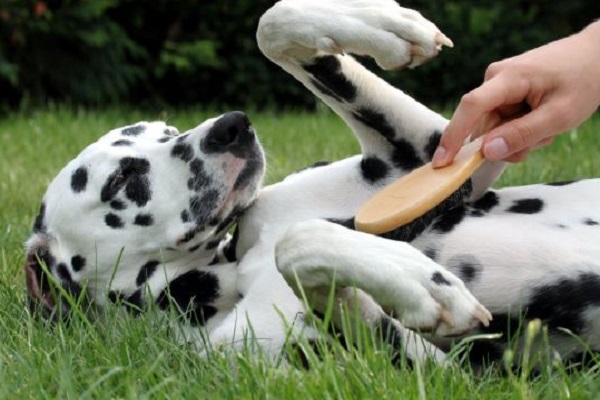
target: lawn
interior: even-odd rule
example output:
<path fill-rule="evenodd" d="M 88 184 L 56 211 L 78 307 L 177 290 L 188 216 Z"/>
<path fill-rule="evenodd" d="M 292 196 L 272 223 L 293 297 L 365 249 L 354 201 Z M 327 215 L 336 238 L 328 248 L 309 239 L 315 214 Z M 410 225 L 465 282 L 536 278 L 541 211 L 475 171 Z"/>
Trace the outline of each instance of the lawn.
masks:
<path fill-rule="evenodd" d="M 91 325 L 86 320 L 76 319 L 70 324 L 51 327 L 28 317 L 24 301 L 23 254 L 22 245 L 28 234 L 46 185 L 59 169 L 86 145 L 111 128 L 140 120 L 164 119 L 184 131 L 215 113 L 191 110 L 154 113 L 111 111 L 95 112 L 58 107 L 42 111 L 12 115 L 0 120 L 0 323 L 0 398 L 92 398 L 97 399 L 130 398 L 256 398 L 261 399 L 356 398 L 429 399 L 599 398 L 600 382 L 596 368 L 567 374 L 561 365 L 548 366 L 535 378 L 492 370 L 477 376 L 454 367 L 444 368 L 427 365 L 413 369 L 391 368 L 387 353 L 373 349 L 368 337 L 359 350 L 345 351 L 338 348 L 307 370 L 291 366 L 269 364 L 259 357 L 242 354 L 231 357 L 215 355 L 209 359 L 199 359 L 191 348 L 173 343 L 163 321 L 150 314 L 135 319 L 119 317 L 118 313 L 109 310 L 104 321 Z M 268 161 L 268 182 L 278 181 L 288 173 L 320 160 L 334 160 L 358 152 L 358 147 L 345 125 L 329 112 L 280 114 L 249 112 L 266 150 Z M 575 179 L 595 176 L 600 169 L 600 117 L 596 117 L 577 130 L 561 136 L 553 145 L 531 155 L 525 163 L 511 166 L 497 186 Z"/>

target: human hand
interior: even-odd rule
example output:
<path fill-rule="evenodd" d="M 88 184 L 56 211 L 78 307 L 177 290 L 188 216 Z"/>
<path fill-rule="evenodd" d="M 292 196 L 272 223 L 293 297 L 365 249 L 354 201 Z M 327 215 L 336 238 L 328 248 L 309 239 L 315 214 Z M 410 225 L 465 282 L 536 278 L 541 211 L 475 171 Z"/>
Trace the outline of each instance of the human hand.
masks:
<path fill-rule="evenodd" d="M 461 101 L 443 135 L 433 158 L 433 167 L 440 167 L 450 164 L 469 134 L 473 138 L 488 132 L 483 141 L 482 149 L 486 159 L 516 162 L 524 159 L 530 150 L 547 145 L 556 135 L 577 126 L 590 117 L 600 104 L 600 22 L 595 22 L 577 34 L 548 44 L 525 53 L 490 65 L 486 71 L 483 84 L 462 97 Z"/>

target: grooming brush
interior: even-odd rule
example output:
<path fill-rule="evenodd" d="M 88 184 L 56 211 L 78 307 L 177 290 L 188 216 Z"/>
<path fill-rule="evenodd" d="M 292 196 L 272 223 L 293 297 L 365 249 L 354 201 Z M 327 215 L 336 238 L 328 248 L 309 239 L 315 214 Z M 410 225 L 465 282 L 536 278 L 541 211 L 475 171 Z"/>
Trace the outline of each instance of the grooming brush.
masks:
<path fill-rule="evenodd" d="M 461 148 L 452 164 L 435 170 L 430 162 L 415 170 L 382 189 L 360 207 L 355 217 L 355 228 L 360 231 L 375 234 L 384 234 L 402 227 L 407 232 L 395 233 L 400 240 L 409 240 L 425 228 L 435 218 L 444 212 L 460 204 L 471 194 L 472 188 L 469 178 L 480 167 L 484 160 L 481 148 L 483 138 L 479 138 Z"/>

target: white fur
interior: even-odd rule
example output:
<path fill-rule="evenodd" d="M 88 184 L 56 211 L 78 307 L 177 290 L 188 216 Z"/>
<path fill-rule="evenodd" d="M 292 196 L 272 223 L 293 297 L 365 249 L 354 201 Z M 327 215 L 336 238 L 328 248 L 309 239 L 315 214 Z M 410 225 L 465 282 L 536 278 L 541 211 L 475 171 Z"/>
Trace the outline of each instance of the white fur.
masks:
<path fill-rule="evenodd" d="M 597 205 L 600 182 L 586 181 L 563 187 L 537 185 L 496 191 L 500 203 L 482 217 L 465 218 L 447 234 L 430 227 L 409 244 L 356 232 L 323 219 L 351 219 L 359 206 L 383 186 L 409 171 L 399 167 L 391 168 L 385 176 L 373 182 L 363 176 L 361 161 L 373 156 L 392 166 L 397 142 L 408 141 L 421 161 L 428 160 L 427 146 L 435 132 L 442 132 L 448 121 L 366 70 L 348 54 L 370 55 L 384 69 L 416 66 L 437 54 L 443 45 L 452 44 L 430 21 L 390 0 L 282 0 L 264 14 L 257 30 L 258 45 L 265 55 L 295 77 L 344 119 L 360 142 L 363 154 L 317 168 L 305 170 L 257 192 L 264 171 L 258 170 L 246 187 L 232 192 L 231 185 L 246 164 L 263 156 L 256 148 L 248 159 L 225 154 L 200 154 L 221 198 L 210 215 L 224 216 L 234 208 L 253 204 L 238 222 L 237 265 L 223 261 L 224 245 L 190 254 L 192 244 L 202 244 L 218 236 L 214 227 L 206 227 L 191 243 L 177 244 L 189 226 L 178 218 L 180 210 L 187 207 L 186 166 L 155 142 L 166 127 L 161 123 L 144 123 L 146 131 L 133 147 L 111 147 L 121 130 L 113 131 L 85 150 L 58 175 L 46 194 L 48 232 L 31 237 L 29 250 L 47 245 L 57 259 L 68 259 L 75 254 L 86 254 L 94 267 L 79 273 L 70 270 L 75 280 L 87 283 L 99 305 L 104 302 L 102 294 L 110 288 L 131 294 L 140 265 L 149 257 L 161 260 L 160 273 L 155 273 L 145 285 L 155 297 L 174 279 L 192 269 L 217 275 L 220 283 L 219 297 L 213 304 L 219 312 L 208 320 L 203 330 L 183 325 L 180 331 L 184 340 L 193 341 L 205 352 L 211 347 L 238 349 L 251 342 L 270 355 L 278 355 L 291 334 L 313 339 L 318 333 L 306 322 L 303 295 L 316 310 L 323 309 L 331 286 L 336 284 L 334 322 L 343 321 L 345 307 L 357 307 L 360 320 L 375 329 L 380 320 L 392 314 L 405 354 L 414 361 L 430 357 L 441 362 L 445 355 L 434 345 L 447 343 L 439 336 L 462 334 L 490 321 L 489 312 L 501 314 L 527 306 L 539 287 L 584 273 L 600 276 L 600 229 L 576 221 L 600 218 Z M 103 183 L 124 155 L 140 155 L 150 160 L 153 200 L 145 207 L 155 215 L 157 223 L 149 229 L 128 228 L 125 236 L 97 223 L 106 212 L 106 204 L 99 204 L 97 197 Z M 342 74 L 357 90 L 351 100 L 324 93 L 304 67 L 327 55 L 334 55 Z M 481 198 L 506 165 L 489 163 L 474 176 L 472 201 Z M 595 302 L 583 314 L 583 339 L 593 348 L 600 347 L 597 316 L 600 311 Z M 78 197 L 67 193 L 72 170 L 83 164 L 89 166 L 92 189 Z M 465 284 L 460 280 L 461 266 L 452 263 L 467 254 L 483 266 L 476 279 Z M 544 202 L 543 211 L 532 215 L 506 212 L 517 199 L 537 198 Z M 359 116 L 366 110 L 378 112 L 393 129 L 393 137 L 386 137 Z M 187 138 L 196 145 L 220 118 L 214 118 L 187 133 Z M 565 354 L 577 351 L 577 341 L 555 335 L 550 343 Z M 424 341 L 413 329 L 431 330 L 435 335 Z M 435 261 L 422 254 L 434 250 Z M 216 257 L 222 263 L 207 265 Z"/>

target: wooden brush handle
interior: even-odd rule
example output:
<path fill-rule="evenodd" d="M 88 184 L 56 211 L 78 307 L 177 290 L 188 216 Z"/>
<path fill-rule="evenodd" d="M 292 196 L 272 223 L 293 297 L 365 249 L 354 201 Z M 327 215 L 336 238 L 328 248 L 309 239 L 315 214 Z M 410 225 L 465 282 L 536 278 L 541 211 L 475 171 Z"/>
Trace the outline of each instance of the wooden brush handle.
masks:
<path fill-rule="evenodd" d="M 413 221 L 438 205 L 453 193 L 480 167 L 484 160 L 481 150 L 482 137 L 462 147 L 453 163 L 443 168 L 434 169 L 430 163 L 426 164 L 387 186 L 362 205 L 355 216 L 355 226 L 357 230 L 375 234 L 382 234 Z"/>

